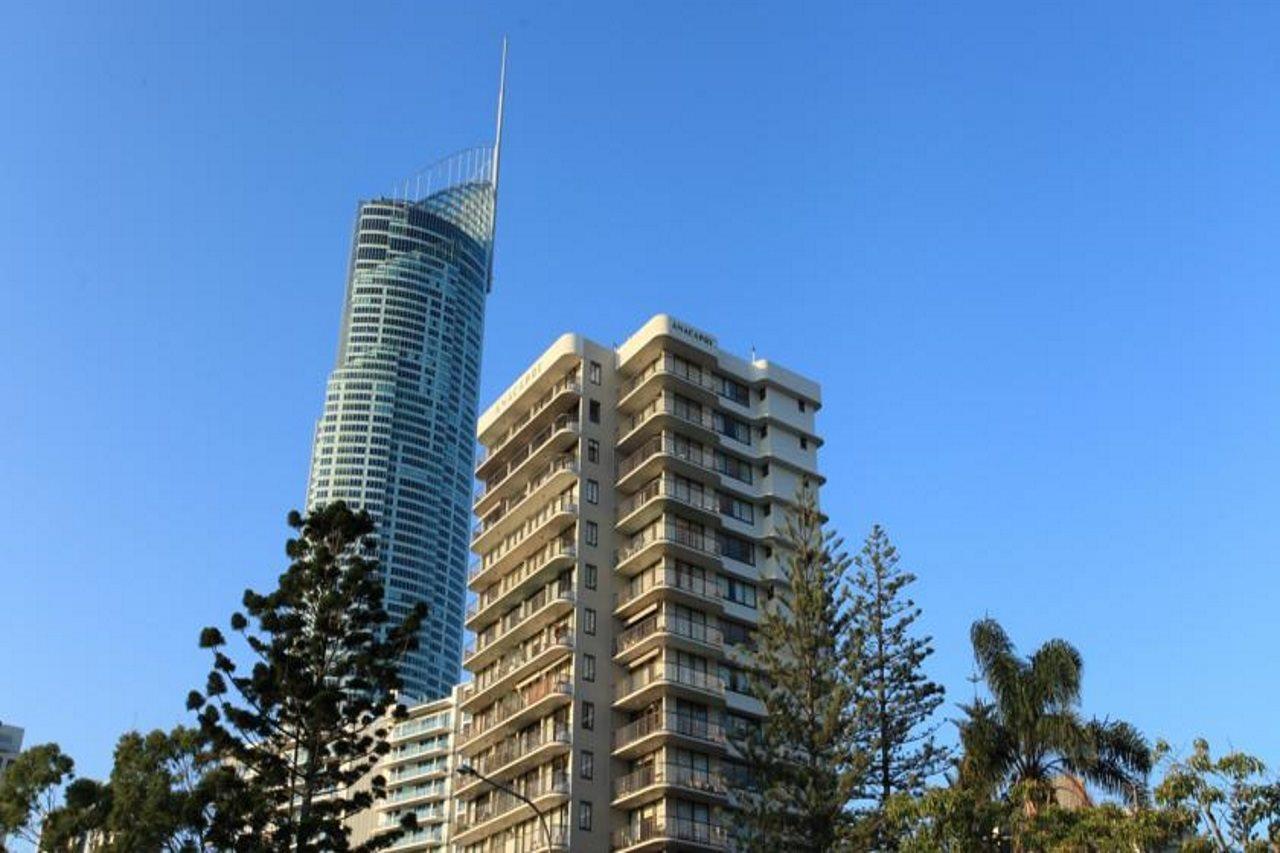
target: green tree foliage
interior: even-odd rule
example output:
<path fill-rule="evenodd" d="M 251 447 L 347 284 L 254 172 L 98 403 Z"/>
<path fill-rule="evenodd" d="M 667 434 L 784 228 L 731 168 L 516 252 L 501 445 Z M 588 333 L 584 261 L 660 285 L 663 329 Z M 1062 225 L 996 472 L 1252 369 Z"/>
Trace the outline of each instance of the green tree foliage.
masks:
<path fill-rule="evenodd" d="M 1192 754 L 1187 760 L 1171 760 L 1163 779 L 1155 790 L 1156 802 L 1167 808 L 1187 812 L 1203 833 L 1187 843 L 1186 848 L 1224 853 L 1231 851 L 1261 852 L 1280 850 L 1280 782 L 1265 779 L 1266 768 L 1262 760 L 1235 750 L 1215 759 L 1205 739 L 1196 739 Z M 1171 750 L 1167 743 L 1159 742 L 1156 753 L 1163 758 L 1170 758 Z"/>
<path fill-rule="evenodd" d="M 74 777 L 74 762 L 54 743 L 46 743 L 29 748 L 20 754 L 0 776 L 0 851 L 3 851 L 4 837 L 13 836 L 35 844 L 48 815 L 56 809 L 62 785 Z"/>
<path fill-rule="evenodd" d="M 199 712 L 200 726 L 214 757 L 239 770 L 233 781 L 220 785 L 209 836 L 219 848 L 237 850 L 343 851 L 352 849 L 343 821 L 386 795 L 385 779 L 372 773 L 378 759 L 388 751 L 388 718 L 404 719 L 406 709 L 395 701 L 400 682 L 395 665 L 413 647 L 426 606 L 421 604 L 401 624 L 393 624 L 383 605 L 383 586 L 375 559 L 374 526 L 370 517 L 339 502 L 315 510 L 306 517 L 291 512 L 288 524 L 298 533 L 286 544 L 291 563 L 275 591 L 263 596 L 249 589 L 243 597 L 244 613 L 234 613 L 229 622 L 252 654 L 252 666 L 243 673 L 230 658 L 223 633 L 214 627 L 203 630 L 199 645 L 212 651 L 214 663 L 203 692 L 192 691 L 187 706 Z M 358 849 L 367 851 L 392 845 L 401 833 L 388 832 Z M 407 829 L 415 825 L 411 812 L 401 825 Z"/>
<path fill-rule="evenodd" d="M 870 766 L 858 796 L 874 800 L 879 811 L 895 793 L 919 793 L 928 779 L 941 773 L 947 765 L 949 753 L 935 742 L 936 726 L 929 721 L 944 698 L 944 688 L 928 679 L 923 670 L 924 661 L 933 653 L 932 638 L 915 636 L 912 628 L 922 611 L 905 592 L 916 576 L 898 567 L 899 555 L 882 527 L 874 525 L 854 563 L 853 621 L 859 636 L 856 646 L 862 653 L 858 683 L 861 704 L 870 717 L 862 732 L 861 750 L 870 756 Z M 873 844 L 878 848 L 889 846 L 890 840 L 877 832 Z"/>
<path fill-rule="evenodd" d="M 113 770 L 106 784 L 80 778 L 67 787 L 64 805 L 49 814 L 42 837 L 42 846 L 49 850 L 80 851 L 88 839 L 97 853 L 128 853 L 142 850 L 169 853 L 192 853 L 213 849 L 209 828 L 222 786 L 235 780 L 231 767 L 211 763 L 203 748 L 203 739 L 197 730 L 179 727 L 170 732 L 155 730 L 146 735 L 131 731 L 120 738 L 115 751 Z"/>
<path fill-rule="evenodd" d="M 959 722 L 962 756 L 958 781 L 993 798 L 1007 796 L 1016 788 L 1028 814 L 1053 800 L 1052 781 L 1065 774 L 1083 780 L 1111 794 L 1134 800 L 1141 798 L 1152 763 L 1152 752 L 1136 728 L 1124 722 L 1083 718 L 1079 712 L 1083 664 L 1078 651 L 1064 640 L 1049 640 L 1028 659 L 1020 658 L 1003 628 L 991 618 L 976 622 L 970 632 L 977 664 L 992 699 L 961 707 L 967 716 Z"/>
<path fill-rule="evenodd" d="M 735 745 L 746 757 L 745 809 L 739 829 L 744 848 L 758 851 L 784 849 L 818 851 L 837 849 L 846 839 L 849 826 L 848 805 L 866 768 L 866 757 L 858 750 L 860 715 L 857 705 L 856 637 L 848 605 L 847 573 L 850 563 L 834 534 L 825 531 L 814 493 L 806 488 L 797 497 L 798 506 L 787 522 L 787 590 L 764 610 L 759 624 L 754 661 L 759 670 L 751 678 L 752 692 L 763 704 L 767 715 L 759 729 L 734 734 Z"/>

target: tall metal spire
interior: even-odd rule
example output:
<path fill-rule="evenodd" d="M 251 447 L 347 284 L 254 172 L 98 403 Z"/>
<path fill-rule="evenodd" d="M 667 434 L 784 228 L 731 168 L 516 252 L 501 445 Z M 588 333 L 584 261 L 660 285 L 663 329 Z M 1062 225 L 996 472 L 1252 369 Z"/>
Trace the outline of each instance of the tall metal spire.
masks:
<path fill-rule="evenodd" d="M 492 189 L 489 258 L 488 256 L 486 291 L 492 291 L 494 248 L 496 242 L 496 220 L 500 166 L 501 142 L 502 142 L 505 99 L 508 41 L 504 34 L 502 41 L 502 47 L 495 136 L 492 157 Z"/>

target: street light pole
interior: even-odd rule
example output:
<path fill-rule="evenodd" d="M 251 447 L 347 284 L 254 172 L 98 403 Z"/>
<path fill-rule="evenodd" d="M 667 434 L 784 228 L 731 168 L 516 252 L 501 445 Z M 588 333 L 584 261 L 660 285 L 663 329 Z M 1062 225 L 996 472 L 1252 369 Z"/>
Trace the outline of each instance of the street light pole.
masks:
<path fill-rule="evenodd" d="M 469 764 L 462 763 L 455 769 L 459 775 L 474 777 L 496 789 L 510 794 L 525 803 L 536 814 L 544 833 L 548 851 L 554 850 L 553 838 L 551 831 L 545 815 L 529 798 L 510 787 L 488 777 L 482 774 Z"/>

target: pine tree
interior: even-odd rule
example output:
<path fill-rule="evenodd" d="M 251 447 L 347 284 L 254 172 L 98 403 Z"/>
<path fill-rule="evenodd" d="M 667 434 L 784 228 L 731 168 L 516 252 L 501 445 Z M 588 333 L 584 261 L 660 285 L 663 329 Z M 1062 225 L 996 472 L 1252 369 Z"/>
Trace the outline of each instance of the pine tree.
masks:
<path fill-rule="evenodd" d="M 912 627 L 922 612 L 905 590 L 917 577 L 898 567 L 899 555 L 883 529 L 875 524 L 853 563 L 855 569 L 852 617 L 859 635 L 857 646 L 861 653 L 859 697 L 870 718 L 862 733 L 861 748 L 870 755 L 871 764 L 859 790 L 859 799 L 874 800 L 875 816 L 868 826 L 875 849 L 892 848 L 892 841 L 882 832 L 879 817 L 889 799 L 896 794 L 919 795 L 928 779 L 945 770 L 950 753 L 935 743 L 936 725 L 929 720 L 944 699 L 944 689 L 927 678 L 922 665 L 933 652 L 932 638 L 915 636 Z"/>
<path fill-rule="evenodd" d="M 388 753 L 388 718 L 403 719 L 407 711 L 395 701 L 400 682 L 395 665 L 414 643 L 426 606 L 419 604 L 404 622 L 393 626 L 383 604 L 383 587 L 374 555 L 373 522 L 366 512 L 356 512 L 339 502 L 315 510 L 306 517 L 291 512 L 288 523 L 298 532 L 285 549 L 292 562 L 275 591 L 265 596 L 248 589 L 242 598 L 246 614 L 234 613 L 229 622 L 256 658 L 248 673 L 241 673 L 225 651 L 226 639 L 217 628 L 205 628 L 199 644 L 213 652 L 214 663 L 204 691 L 190 693 L 188 707 L 199 712 L 200 727 L 214 757 L 238 769 L 234 783 L 221 785 L 209 835 L 218 849 L 244 850 L 341 851 L 352 850 L 343 821 L 386 795 L 385 779 L 371 774 L 380 756 Z M 390 846 L 401 833 L 389 831 L 357 849 L 372 850 Z M 411 812 L 401 826 L 407 830 L 415 825 Z M 249 618 L 256 620 L 257 631 L 249 630 Z"/>
<path fill-rule="evenodd" d="M 854 651 L 855 634 L 848 610 L 846 573 L 850 563 L 834 533 L 825 532 L 813 491 L 804 488 L 785 530 L 788 552 L 786 589 L 762 614 L 757 634 L 751 690 L 764 706 L 766 717 L 758 729 L 733 734 L 734 745 L 746 761 L 740 832 L 743 848 L 755 851 L 787 849 L 817 852 L 843 848 L 849 828 L 848 805 L 865 768 L 865 757 L 858 748 L 857 665 L 859 657 Z"/>

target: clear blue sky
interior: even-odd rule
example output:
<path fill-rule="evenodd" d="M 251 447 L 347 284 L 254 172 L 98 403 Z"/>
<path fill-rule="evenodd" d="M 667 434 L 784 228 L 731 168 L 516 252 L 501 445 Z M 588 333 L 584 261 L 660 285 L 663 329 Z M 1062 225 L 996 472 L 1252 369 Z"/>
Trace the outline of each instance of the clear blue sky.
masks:
<path fill-rule="evenodd" d="M 670 4 L 348 4 L 84 4 L 8 4 L 0 15 L 0 502 L 0 719 L 27 727 L 29 742 L 59 740 L 91 775 L 104 773 L 118 732 L 184 721 L 183 699 L 207 669 L 194 641 L 202 625 L 223 622 L 247 584 L 265 588 L 283 567 L 284 514 L 303 498 L 312 428 L 335 349 L 353 206 L 439 156 L 490 137 L 500 34 L 513 39 L 497 276 L 489 306 L 482 399 L 487 402 L 557 334 L 573 328 L 615 342 L 662 310 L 822 381 L 828 509 L 850 541 L 882 521 L 920 578 L 916 592 L 939 650 L 930 667 L 958 701 L 972 697 L 967 625 L 988 612 L 1027 650 L 1056 635 L 1077 643 L 1086 659 L 1086 711 L 1123 718 L 1180 744 L 1201 733 L 1280 760 L 1276 601 L 1280 598 L 1280 111 L 1280 7 L 1258 4 Z"/>

